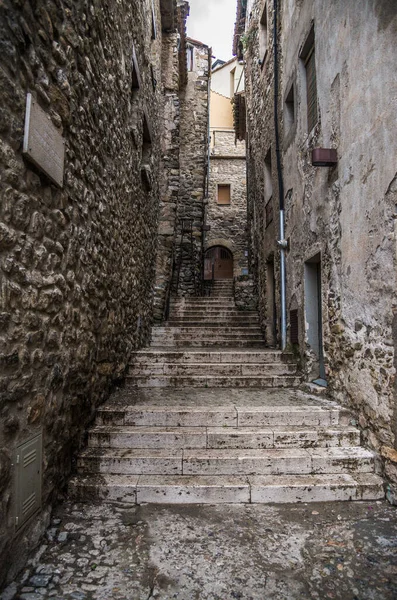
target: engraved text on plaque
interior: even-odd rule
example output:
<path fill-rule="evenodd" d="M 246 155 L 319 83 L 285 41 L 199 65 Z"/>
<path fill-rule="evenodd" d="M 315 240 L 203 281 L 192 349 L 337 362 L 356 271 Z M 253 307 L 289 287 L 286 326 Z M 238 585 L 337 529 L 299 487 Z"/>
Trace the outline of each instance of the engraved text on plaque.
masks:
<path fill-rule="evenodd" d="M 54 126 L 49 117 L 41 108 L 29 92 L 27 96 L 24 139 L 23 151 L 25 156 L 38 168 L 42 171 L 56 184 L 60 187 L 63 187 L 64 164 L 65 148 L 65 140 L 56 127 Z"/>

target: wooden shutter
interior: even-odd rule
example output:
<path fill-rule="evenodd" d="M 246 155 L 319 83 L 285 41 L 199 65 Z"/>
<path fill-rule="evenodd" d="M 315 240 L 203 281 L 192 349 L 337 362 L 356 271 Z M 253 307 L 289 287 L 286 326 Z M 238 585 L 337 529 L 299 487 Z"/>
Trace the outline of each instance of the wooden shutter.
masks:
<path fill-rule="evenodd" d="M 217 203 L 221 205 L 229 205 L 231 200 L 231 189 L 230 184 L 219 184 L 218 187 L 218 196 Z"/>
<path fill-rule="evenodd" d="M 306 60 L 306 69 L 307 91 L 307 101 L 308 123 L 308 131 L 310 132 L 316 124 L 318 119 L 317 108 L 317 86 L 316 79 L 315 56 L 315 51 L 313 46 Z"/>

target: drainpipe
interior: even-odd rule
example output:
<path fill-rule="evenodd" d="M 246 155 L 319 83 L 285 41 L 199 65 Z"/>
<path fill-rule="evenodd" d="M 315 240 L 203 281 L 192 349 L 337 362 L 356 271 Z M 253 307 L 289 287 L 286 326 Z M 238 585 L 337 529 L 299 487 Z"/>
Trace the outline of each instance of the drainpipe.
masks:
<path fill-rule="evenodd" d="M 274 0 L 274 37 L 273 41 L 274 47 L 274 112 L 275 130 L 276 154 L 278 181 L 279 195 L 279 239 L 277 243 L 280 249 L 280 285 L 281 307 L 281 350 L 284 351 L 287 343 L 287 327 L 286 304 L 286 251 L 288 244 L 285 238 L 284 192 L 284 187 L 282 167 L 280 155 L 280 141 L 278 115 L 279 76 L 278 55 L 278 23 L 279 9 L 278 0 Z"/>
<path fill-rule="evenodd" d="M 203 201 L 202 224 L 201 249 L 201 295 L 203 295 L 204 289 L 205 261 L 206 232 L 204 228 L 206 224 L 207 208 L 209 206 L 204 204 L 204 198 L 208 203 L 209 199 L 209 186 L 210 170 L 211 150 L 210 146 L 211 142 L 210 127 L 210 112 L 211 106 L 210 102 L 211 96 L 211 79 L 212 75 L 211 71 L 212 65 L 212 48 L 209 48 L 208 53 L 208 86 L 207 90 L 208 98 L 208 114 L 207 131 L 206 150 L 207 154 L 206 159 L 206 177 L 204 183 L 204 197 Z"/>

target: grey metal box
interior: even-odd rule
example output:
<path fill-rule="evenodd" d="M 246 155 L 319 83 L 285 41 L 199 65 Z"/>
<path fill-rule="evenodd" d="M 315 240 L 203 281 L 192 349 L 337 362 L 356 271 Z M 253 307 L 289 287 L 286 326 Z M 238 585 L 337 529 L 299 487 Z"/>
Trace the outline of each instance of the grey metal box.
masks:
<path fill-rule="evenodd" d="M 16 507 L 15 522 L 17 530 L 41 507 L 42 469 L 42 435 L 39 434 L 17 447 L 15 456 L 16 484 Z"/>

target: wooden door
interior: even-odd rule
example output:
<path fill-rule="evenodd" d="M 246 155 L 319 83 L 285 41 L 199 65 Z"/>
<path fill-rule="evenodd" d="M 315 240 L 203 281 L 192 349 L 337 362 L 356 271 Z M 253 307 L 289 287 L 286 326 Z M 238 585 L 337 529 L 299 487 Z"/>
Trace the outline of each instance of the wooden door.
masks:
<path fill-rule="evenodd" d="M 205 259 L 204 276 L 205 280 L 216 279 L 214 280 L 225 279 L 233 279 L 233 255 L 229 250 L 223 247 L 217 246 L 208 250 L 205 255 Z"/>

